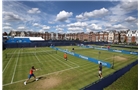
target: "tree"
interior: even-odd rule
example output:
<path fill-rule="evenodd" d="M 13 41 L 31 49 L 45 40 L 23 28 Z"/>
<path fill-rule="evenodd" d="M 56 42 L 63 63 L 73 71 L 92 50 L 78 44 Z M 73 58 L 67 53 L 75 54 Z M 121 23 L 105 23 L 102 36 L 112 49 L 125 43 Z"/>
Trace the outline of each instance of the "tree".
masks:
<path fill-rule="evenodd" d="M 79 38 L 77 38 L 75 39 L 79 41 Z"/>
<path fill-rule="evenodd" d="M 87 41 L 87 39 L 84 39 L 84 41 Z"/>

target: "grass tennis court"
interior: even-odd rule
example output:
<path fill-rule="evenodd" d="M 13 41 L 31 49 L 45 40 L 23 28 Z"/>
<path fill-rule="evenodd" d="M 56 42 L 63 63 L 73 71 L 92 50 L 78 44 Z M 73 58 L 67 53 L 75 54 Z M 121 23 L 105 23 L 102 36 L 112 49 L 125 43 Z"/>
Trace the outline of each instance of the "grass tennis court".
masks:
<path fill-rule="evenodd" d="M 63 53 L 59 51 L 58 50 L 56 54 L 56 51 L 48 47 L 39 47 L 37 48 L 21 48 L 7 49 L 3 51 L 3 90 L 11 90 L 11 88 L 15 90 L 25 90 L 23 89 L 30 90 L 43 90 L 41 89 L 48 90 L 62 90 L 60 89 L 67 90 L 76 90 L 80 89 L 89 84 L 98 80 L 99 80 L 98 76 L 98 65 L 88 61 L 69 55 L 68 56 L 68 61 L 63 60 Z M 87 49 L 76 46 L 62 46 L 58 48 L 72 50 L 70 49 L 75 48 L 75 53 L 81 54 L 87 56 L 98 59 L 108 62 L 112 63 L 113 59 L 114 59 L 115 64 L 114 65 L 114 69 L 110 69 L 105 67 L 103 67 L 103 75 L 104 77 L 125 66 L 130 63 L 134 61 L 138 58 L 136 55 L 128 55 L 119 53 L 115 53 L 106 51 L 103 51 L 91 49 Z M 34 67 L 39 69 L 39 70 L 33 73 L 39 78 L 39 81 L 34 81 L 33 77 L 26 86 L 23 83 L 28 76 L 31 66 L 36 66 Z M 101 52 L 100 57 L 98 53 L 98 52 L 100 51 Z"/>

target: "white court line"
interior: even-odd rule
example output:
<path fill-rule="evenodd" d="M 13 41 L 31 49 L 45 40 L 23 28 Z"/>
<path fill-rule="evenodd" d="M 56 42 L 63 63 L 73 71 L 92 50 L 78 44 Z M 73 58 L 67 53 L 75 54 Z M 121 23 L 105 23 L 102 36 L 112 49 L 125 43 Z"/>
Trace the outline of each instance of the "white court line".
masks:
<path fill-rule="evenodd" d="M 18 67 L 23 66 L 34 64 L 38 64 L 38 62 L 34 63 L 31 63 L 19 65 L 17 65 Z"/>
<path fill-rule="evenodd" d="M 23 66 L 33 64 L 37 64 L 39 62 L 34 62 L 36 63 L 31 63 L 19 65 L 16 66 Z M 55 61 L 57 60 L 47 60 L 49 61 L 44 60 L 40 62 L 46 62 Z"/>
<path fill-rule="evenodd" d="M 61 62 L 70 67 L 73 67 L 69 65 L 68 64 L 63 62 L 55 57 L 54 58 L 51 54 L 50 56 Z M 43 50 L 44 51 L 46 52 L 47 51 Z"/>
<path fill-rule="evenodd" d="M 17 58 L 16 63 L 13 74 L 11 82 L 12 83 L 14 78 L 16 69 L 19 56 L 20 50 L 19 50 Z"/>
<path fill-rule="evenodd" d="M 32 51 L 30 52 L 20 52 L 22 53 L 20 54 L 25 53 L 23 54 L 28 53 L 26 54 L 31 53 L 36 53 L 41 52 L 43 51 L 38 51 L 34 52 Z M 46 51 L 43 52 L 52 51 L 56 51 L 54 50 L 48 50 Z M 8 53 L 11 54 L 13 53 Z"/>
<path fill-rule="evenodd" d="M 6 65 L 6 67 L 4 69 L 2 73 L 4 73 L 4 72 L 12 58 L 14 54 L 17 50 L 13 53 L 13 54 L 10 59 Z"/>
<path fill-rule="evenodd" d="M 56 59 L 61 62 L 70 67 L 73 67 L 69 65 L 68 64 L 63 62 L 60 60 L 56 58 L 51 55 L 50 56 Z M 38 58 L 36 54 L 34 53 L 36 57 L 41 64 L 43 64 Z M 46 52 L 46 51 L 45 50 L 45 52 Z"/>
<path fill-rule="evenodd" d="M 39 63 L 43 64 L 38 58 L 36 54 L 34 53 L 35 56 L 39 62 Z"/>
<path fill-rule="evenodd" d="M 66 71 L 77 68 L 80 66 L 76 66 L 78 67 L 73 67 L 66 69 L 54 72 L 42 75 L 36 77 L 38 77 L 45 76 L 57 73 Z M 25 78 L 24 80 L 20 80 L 12 83 L 4 84 L 3 86 L 11 85 L 12 84 L 25 81 Z"/>
<path fill-rule="evenodd" d="M 55 57 L 54 58 L 51 54 L 50 56 L 61 62 L 70 67 L 73 67 L 69 65 L 68 64 L 63 62 Z"/>

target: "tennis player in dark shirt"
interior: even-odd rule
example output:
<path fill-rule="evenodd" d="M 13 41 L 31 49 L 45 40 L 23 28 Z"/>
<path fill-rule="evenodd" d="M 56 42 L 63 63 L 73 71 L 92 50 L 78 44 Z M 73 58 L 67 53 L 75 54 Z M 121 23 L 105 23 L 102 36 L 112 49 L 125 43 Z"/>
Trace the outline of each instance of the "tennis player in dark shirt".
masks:
<path fill-rule="evenodd" d="M 100 63 L 99 66 L 99 75 L 100 79 L 104 78 L 102 76 L 102 63 Z"/>

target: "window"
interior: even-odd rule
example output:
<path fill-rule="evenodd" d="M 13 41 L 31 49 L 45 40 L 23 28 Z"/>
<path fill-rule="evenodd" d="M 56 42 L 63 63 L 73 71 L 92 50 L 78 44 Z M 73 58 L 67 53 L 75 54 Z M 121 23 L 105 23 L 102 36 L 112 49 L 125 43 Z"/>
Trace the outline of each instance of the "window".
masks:
<path fill-rule="evenodd" d="M 131 37 L 128 37 L 128 42 L 131 42 Z"/>
<path fill-rule="evenodd" d="M 138 41 L 138 37 L 134 38 L 137 40 L 134 41 Z"/>

